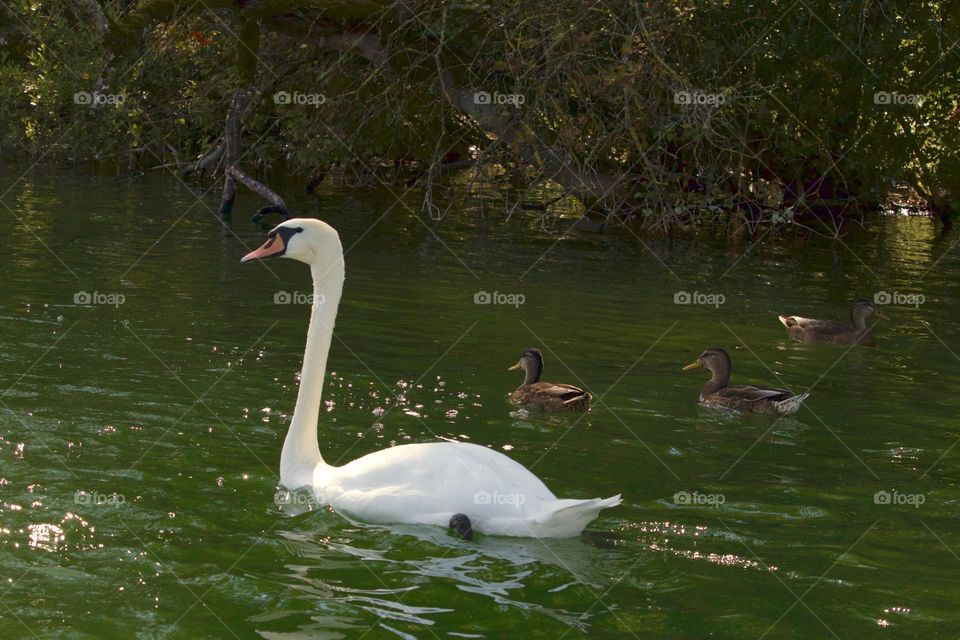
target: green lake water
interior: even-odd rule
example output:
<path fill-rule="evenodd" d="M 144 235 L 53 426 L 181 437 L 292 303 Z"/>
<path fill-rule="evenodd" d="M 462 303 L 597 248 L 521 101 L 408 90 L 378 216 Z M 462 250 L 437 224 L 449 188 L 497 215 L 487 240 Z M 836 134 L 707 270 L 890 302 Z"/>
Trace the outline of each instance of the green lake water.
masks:
<path fill-rule="evenodd" d="M 279 454 L 295 398 L 309 306 L 274 302 L 310 294 L 309 270 L 292 260 L 241 266 L 240 257 L 263 241 L 264 231 L 246 220 L 259 201 L 242 193 L 232 227 L 216 218 L 217 186 L 200 200 L 172 178 L 123 179 L 7 170 L 0 181 L 3 225 L 0 259 L 0 637 L 5 638 L 705 638 L 950 638 L 960 635 L 960 449 L 958 251 L 929 219 L 890 219 L 849 231 L 842 243 L 814 237 L 804 243 L 745 245 L 706 237 L 640 241 L 628 233 L 561 237 L 529 212 L 508 219 L 496 206 L 452 210 L 440 224 L 419 213 L 421 196 L 331 189 L 318 197 L 290 196 L 298 213 L 320 217 L 338 229 L 346 251 L 347 279 L 334 339 L 319 433 L 327 461 L 347 460 L 395 444 L 453 438 L 494 447 L 529 467 L 560 497 L 624 496 L 624 505 L 603 512 L 579 539 L 534 540 L 488 537 L 466 543 L 434 527 L 369 525 L 277 493 Z M 804 408 L 793 418 L 740 417 L 698 406 L 703 371 L 680 372 L 708 346 L 724 346 L 734 358 L 734 381 L 813 390 Z M 596 396 L 592 413 L 543 417 L 518 414 L 505 399 L 521 379 L 505 370 L 530 345 L 543 349 L 546 380 L 584 385 Z M 890 293 L 874 348 L 816 347 L 788 342 L 777 313 L 846 319 L 853 299 Z M 723 304 L 674 304 L 682 291 L 708 297 Z M 523 304 L 474 304 L 478 292 L 487 292 Z"/>

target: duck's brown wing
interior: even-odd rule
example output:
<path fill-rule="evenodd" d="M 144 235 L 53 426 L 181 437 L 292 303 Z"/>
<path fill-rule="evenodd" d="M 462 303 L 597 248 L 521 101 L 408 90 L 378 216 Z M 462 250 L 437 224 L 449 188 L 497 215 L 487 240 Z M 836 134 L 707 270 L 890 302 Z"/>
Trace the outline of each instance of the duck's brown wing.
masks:
<path fill-rule="evenodd" d="M 808 332 L 829 334 L 838 333 L 849 332 L 853 330 L 851 326 L 838 321 L 806 318 L 799 316 L 780 316 L 780 320 L 788 329 L 796 327 L 803 331 Z"/>
<path fill-rule="evenodd" d="M 575 386 L 566 384 L 545 382 L 541 381 L 528 386 L 533 394 L 543 397 L 557 398 L 564 401 L 569 400 L 587 395 L 583 390 Z"/>
<path fill-rule="evenodd" d="M 754 402 L 763 400 L 778 401 L 791 397 L 793 394 L 787 390 L 776 388 L 760 387 L 748 385 L 738 385 L 724 388 L 712 395 L 727 399 L 736 399 L 749 402 Z"/>

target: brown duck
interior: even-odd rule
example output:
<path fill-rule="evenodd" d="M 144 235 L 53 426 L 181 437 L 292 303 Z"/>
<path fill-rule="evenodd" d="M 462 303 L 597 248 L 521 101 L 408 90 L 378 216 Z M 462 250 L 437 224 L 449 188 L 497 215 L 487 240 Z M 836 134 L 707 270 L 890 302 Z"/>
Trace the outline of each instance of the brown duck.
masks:
<path fill-rule="evenodd" d="M 802 403 L 810 394 L 796 394 L 783 389 L 745 385 L 729 386 L 732 367 L 730 357 L 724 349 L 717 347 L 712 347 L 703 352 L 696 361 L 682 368 L 685 371 L 697 368 L 706 368 L 712 373 L 711 379 L 701 390 L 699 400 L 704 404 L 729 408 L 737 411 L 771 415 L 792 415 L 798 411 Z"/>
<path fill-rule="evenodd" d="M 877 311 L 874 304 L 868 300 L 863 299 L 855 302 L 851 311 L 852 325 L 830 320 L 811 319 L 798 316 L 778 316 L 781 322 L 786 328 L 790 339 L 804 342 L 828 344 L 856 344 L 866 346 L 873 346 L 874 342 L 867 323 L 873 316 L 881 320 L 885 317 Z"/>
<path fill-rule="evenodd" d="M 508 371 L 523 369 L 525 373 L 524 383 L 510 395 L 511 404 L 538 408 L 542 411 L 586 411 L 590 409 L 591 394 L 573 385 L 546 382 L 540 380 L 543 367 L 543 359 L 539 349 L 531 348 L 523 352 L 518 363 L 509 368 Z"/>

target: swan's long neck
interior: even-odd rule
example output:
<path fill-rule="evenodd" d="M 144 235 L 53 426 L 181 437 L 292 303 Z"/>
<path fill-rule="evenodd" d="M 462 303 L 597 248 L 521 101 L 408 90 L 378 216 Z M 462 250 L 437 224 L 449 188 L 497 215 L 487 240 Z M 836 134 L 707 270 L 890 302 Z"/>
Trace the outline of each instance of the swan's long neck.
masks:
<path fill-rule="evenodd" d="M 345 272 L 342 252 L 338 252 L 334 261 L 326 261 L 311 265 L 314 295 L 298 394 L 294 412 L 281 454 L 280 479 L 283 485 L 291 489 L 306 485 L 312 485 L 314 469 L 319 465 L 326 465 L 319 450 L 317 431 L 324 378 L 336 315 L 341 296 Z"/>

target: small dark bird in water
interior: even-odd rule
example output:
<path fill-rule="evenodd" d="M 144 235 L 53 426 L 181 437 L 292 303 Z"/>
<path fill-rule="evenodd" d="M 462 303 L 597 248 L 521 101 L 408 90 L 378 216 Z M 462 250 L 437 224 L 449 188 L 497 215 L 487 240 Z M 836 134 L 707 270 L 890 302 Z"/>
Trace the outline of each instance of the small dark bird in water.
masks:
<path fill-rule="evenodd" d="M 684 371 L 699 368 L 706 368 L 712 373 L 711 379 L 701 390 L 699 398 L 703 404 L 725 407 L 743 412 L 750 412 L 760 414 L 789 416 L 797 412 L 809 393 L 796 394 L 784 389 L 745 385 L 729 386 L 732 367 L 730 357 L 724 349 L 717 347 L 711 347 L 702 353 L 698 360 L 684 367 Z"/>
<path fill-rule="evenodd" d="M 461 513 L 459 513 L 452 516 L 449 522 L 449 527 L 457 532 L 462 539 L 473 541 L 473 533 L 471 521 L 467 516 Z"/>
<path fill-rule="evenodd" d="M 885 319 L 883 315 L 879 313 L 872 301 L 861 299 L 854 303 L 851 314 L 853 326 L 830 320 L 811 319 L 798 316 L 779 316 L 779 320 L 786 328 L 790 339 L 804 342 L 828 344 L 856 344 L 866 346 L 873 346 L 874 342 L 867 323 L 872 318 Z"/>
<path fill-rule="evenodd" d="M 523 369 L 525 373 L 524 383 L 511 394 L 510 401 L 515 405 L 535 407 L 543 411 L 586 411 L 590 409 L 591 394 L 573 385 L 546 382 L 539 380 L 544 366 L 540 349 L 530 348 L 523 352 L 518 363 L 509 368 L 508 371 Z"/>

